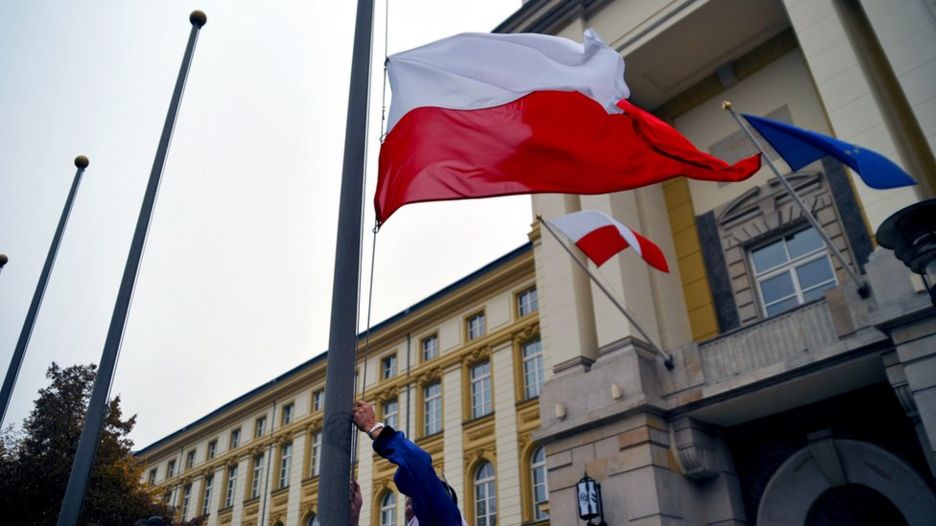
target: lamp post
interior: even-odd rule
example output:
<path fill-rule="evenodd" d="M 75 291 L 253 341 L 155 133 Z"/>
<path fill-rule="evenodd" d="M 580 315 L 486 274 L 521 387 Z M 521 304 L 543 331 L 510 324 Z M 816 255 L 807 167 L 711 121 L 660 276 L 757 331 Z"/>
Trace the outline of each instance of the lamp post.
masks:
<path fill-rule="evenodd" d="M 878 243 L 883 247 L 894 251 L 896 257 L 914 272 L 920 274 L 929 293 L 932 302 L 936 306 L 936 199 L 929 199 L 906 207 L 889 216 L 879 227 L 876 236 Z"/>
<path fill-rule="evenodd" d="M 600 484 L 588 476 L 586 471 L 583 477 L 576 485 L 577 491 L 577 504 L 579 517 L 583 520 L 590 526 L 607 526 L 603 516 L 603 509 Z"/>
<path fill-rule="evenodd" d="M 8 257 L 4 254 L 0 253 L 0 272 L 8 261 Z"/>

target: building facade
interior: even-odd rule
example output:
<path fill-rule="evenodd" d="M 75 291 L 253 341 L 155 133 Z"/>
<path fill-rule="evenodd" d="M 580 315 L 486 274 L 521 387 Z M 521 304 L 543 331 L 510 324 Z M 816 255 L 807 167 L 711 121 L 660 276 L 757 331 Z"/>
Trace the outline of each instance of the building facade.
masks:
<path fill-rule="evenodd" d="M 936 313 L 921 280 L 874 240 L 884 219 L 907 205 L 936 196 L 936 4 L 931 0 L 529 0 L 494 31 L 553 33 L 577 40 L 590 26 L 625 57 L 632 101 L 668 121 L 702 149 L 731 162 L 755 152 L 720 103 L 730 99 L 737 110 L 782 120 L 876 150 L 906 168 L 920 184 L 888 191 L 871 189 L 836 161 L 823 160 L 787 176 L 845 259 L 835 259 L 787 193 L 766 169 L 745 182 L 724 184 L 676 179 L 637 190 L 599 196 L 533 195 L 533 211 L 547 219 L 587 208 L 604 211 L 658 243 L 671 263 L 669 275 L 648 268 L 630 251 L 613 258 L 600 268 L 600 278 L 675 362 L 671 370 L 557 243 L 534 224 L 528 244 L 374 328 L 359 366 L 359 379 L 382 419 L 403 430 L 432 455 L 437 468 L 457 491 L 469 525 L 578 525 L 576 484 L 586 473 L 601 484 L 606 524 L 842 524 L 855 517 L 882 524 L 933 524 L 936 508 Z M 321 355 L 139 452 L 148 482 L 186 518 L 207 513 L 210 525 L 314 525 L 325 361 Z M 359 442 L 355 472 L 365 495 L 362 524 L 403 524 L 402 498 L 392 485 L 392 467 Z M 855 268 L 871 292 L 861 295 L 844 266 Z"/>
<path fill-rule="evenodd" d="M 786 192 L 766 169 L 745 182 L 726 184 L 678 179 L 633 191 L 597 196 L 533 195 L 533 210 L 547 219 L 583 209 L 602 210 L 660 243 L 674 270 L 667 276 L 646 267 L 631 253 L 607 262 L 600 270 L 604 280 L 657 343 L 673 355 L 675 367 L 669 371 L 642 338 L 549 236 L 533 234 L 544 353 L 554 364 L 540 398 L 541 426 L 533 440 L 545 443 L 552 524 L 578 524 L 576 484 L 586 473 L 601 484 L 607 524 L 848 524 L 853 518 L 876 524 L 932 524 L 936 515 L 934 474 L 936 441 L 936 362 L 932 351 L 933 307 L 920 282 L 890 251 L 875 247 L 874 233 L 889 214 L 934 194 L 936 134 L 936 6 L 929 0 L 529 0 L 495 31 L 549 33 L 576 39 L 590 26 L 625 57 L 631 101 L 673 124 L 700 148 L 732 162 L 755 151 L 721 103 L 729 99 L 736 110 L 785 121 L 879 151 L 907 169 L 919 182 L 915 187 L 884 191 L 871 189 L 838 163 L 826 159 L 793 173 L 770 151 L 844 258 L 870 285 L 871 294 L 864 298 Z"/>
<path fill-rule="evenodd" d="M 373 403 L 379 419 L 404 432 L 433 456 L 435 467 L 458 492 L 466 518 L 473 523 L 534 523 L 546 518 L 547 498 L 544 447 L 531 439 L 539 424 L 538 396 L 553 364 L 542 352 L 532 245 L 527 244 L 371 329 L 369 337 L 360 337 L 358 392 L 364 381 L 365 398 Z M 189 519 L 207 514 L 209 525 L 315 525 L 324 400 L 325 356 L 320 355 L 136 453 L 145 464 L 144 477 L 156 494 L 175 507 L 177 518 Z M 404 525 L 404 500 L 391 482 L 395 467 L 375 455 L 366 439 L 358 442 L 355 473 L 365 497 L 361 524 Z"/>

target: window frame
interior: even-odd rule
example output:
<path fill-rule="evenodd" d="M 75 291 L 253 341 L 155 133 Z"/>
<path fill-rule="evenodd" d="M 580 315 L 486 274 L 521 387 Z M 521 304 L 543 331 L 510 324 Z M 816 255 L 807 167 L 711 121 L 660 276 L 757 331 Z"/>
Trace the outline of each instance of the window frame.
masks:
<path fill-rule="evenodd" d="M 541 336 L 537 335 L 532 338 L 521 342 L 518 351 L 520 380 L 519 384 L 520 390 L 520 395 L 519 399 L 523 401 L 535 399 L 539 397 L 546 379 L 546 375 L 544 359 L 545 359 Z M 536 374 L 538 382 L 535 393 L 531 394 L 531 387 L 528 382 L 529 372 L 527 367 L 530 362 L 534 362 L 538 364 L 538 368 Z M 528 358 L 525 354 L 526 349 L 532 344 L 538 344 L 538 352 L 534 355 Z"/>
<path fill-rule="evenodd" d="M 185 521 L 188 513 L 188 509 L 191 502 L 192 484 L 190 483 L 183 486 L 182 502 L 180 508 L 180 514 L 182 521 Z"/>
<path fill-rule="evenodd" d="M 261 438 L 264 434 L 266 430 L 266 415 L 263 415 L 256 418 L 254 424 L 254 439 Z"/>
<path fill-rule="evenodd" d="M 293 446 L 293 442 L 288 442 L 280 445 L 279 458 L 278 475 L 277 479 L 278 483 L 277 488 L 282 489 L 289 487 L 292 464 Z"/>
<path fill-rule="evenodd" d="M 438 333 L 433 333 L 420 339 L 420 358 L 421 362 L 427 362 L 440 356 L 440 347 Z M 430 342 L 434 342 L 431 355 L 427 357 L 427 348 L 426 344 Z"/>
<path fill-rule="evenodd" d="M 400 406 L 398 397 L 393 397 L 380 404 L 380 420 L 385 424 L 395 429 L 399 429 L 399 422 Z M 390 404 L 395 405 L 395 409 L 392 413 L 388 413 L 387 409 Z M 389 422 L 392 416 L 393 422 Z"/>
<path fill-rule="evenodd" d="M 481 418 L 489 415 L 493 413 L 493 374 L 490 359 L 486 359 L 472 364 L 468 367 L 469 397 L 468 403 L 471 419 Z M 476 396 L 475 387 L 480 385 L 480 412 L 477 408 L 475 402 Z M 474 377 L 475 371 L 482 367 L 486 367 L 486 371 L 481 374 L 478 378 Z"/>
<path fill-rule="evenodd" d="M 472 524 L 475 526 L 495 526 L 497 519 L 497 495 L 496 470 L 492 462 L 484 459 L 477 464 L 472 471 L 471 485 L 472 491 L 471 507 L 472 513 Z M 483 519 L 485 523 L 481 523 L 482 517 L 477 516 L 480 502 L 479 497 L 479 487 L 484 486 L 486 495 L 484 499 L 485 513 Z M 489 477 L 480 479 L 482 468 L 490 467 L 491 472 Z M 489 520 L 493 514 L 493 521 Z"/>
<path fill-rule="evenodd" d="M 175 467 L 176 463 L 175 459 L 172 459 L 167 462 L 166 473 L 166 480 L 173 478 L 175 475 Z"/>
<path fill-rule="evenodd" d="M 380 357 L 380 380 L 385 381 L 389 380 L 398 375 L 399 369 L 397 353 L 393 352 Z"/>
<path fill-rule="evenodd" d="M 522 290 L 516 294 L 516 304 L 517 306 L 516 311 L 518 318 L 524 318 L 539 311 L 538 300 L 538 291 L 535 284 Z M 527 302 L 526 304 L 531 306 L 527 312 L 524 312 L 524 296 L 530 297 L 528 296 L 532 294 L 532 301 Z"/>
<path fill-rule="evenodd" d="M 550 519 L 548 512 L 540 515 L 539 504 L 541 502 L 549 502 L 548 473 L 546 467 L 546 461 L 545 446 L 541 444 L 535 444 L 531 449 L 528 457 L 527 470 L 530 484 L 529 489 L 530 516 L 533 521 L 542 521 Z M 542 483 L 545 499 L 542 501 L 537 501 L 537 477 L 536 472 L 537 468 L 542 470 Z M 542 451 L 542 462 L 535 462 L 536 453 Z"/>
<path fill-rule="evenodd" d="M 315 412 L 322 411 L 324 403 L 324 388 L 320 388 L 312 391 L 312 411 Z"/>
<path fill-rule="evenodd" d="M 422 427 L 421 425 L 422 436 L 431 436 L 440 433 L 444 430 L 443 410 L 444 408 L 443 399 L 442 382 L 440 378 L 423 385 L 421 390 L 422 404 Z M 437 404 L 437 415 L 438 429 L 430 432 L 430 410 L 429 403 Z M 438 394 L 429 397 L 429 389 L 438 386 Z"/>
<path fill-rule="evenodd" d="M 214 440 L 209 441 L 207 445 L 206 456 L 206 460 L 211 460 L 215 458 L 217 451 L 217 439 L 212 439 Z"/>
<path fill-rule="evenodd" d="M 396 526 L 397 502 L 396 494 L 390 490 L 386 490 L 378 497 L 377 516 L 377 523 L 381 526 Z M 390 521 L 384 521 L 385 515 Z M 393 500 L 388 505 L 387 500 Z"/>
<path fill-rule="evenodd" d="M 467 342 L 476 340 L 484 337 L 487 333 L 486 315 L 484 309 L 481 309 L 468 316 L 465 317 L 464 326 L 465 341 Z M 474 333 L 472 324 L 474 320 L 480 320 L 479 326 L 477 334 Z"/>
<path fill-rule="evenodd" d="M 231 430 L 229 437 L 228 450 L 232 450 L 238 448 L 240 445 L 240 441 L 241 429 L 242 428 L 238 427 Z"/>
<path fill-rule="evenodd" d="M 186 452 L 185 465 L 185 470 L 192 469 L 195 465 L 195 460 L 197 449 L 193 449 Z"/>
<path fill-rule="evenodd" d="M 248 499 L 260 498 L 259 497 L 262 490 L 261 485 L 263 475 L 263 463 L 265 460 L 265 451 L 262 451 L 252 457 L 252 464 L 250 484 L 250 493 Z"/>
<path fill-rule="evenodd" d="M 201 514 L 205 516 L 210 514 L 211 497 L 213 489 L 214 473 L 209 473 L 204 478 L 202 491 Z"/>
<path fill-rule="evenodd" d="M 810 226 L 803 228 L 790 229 L 781 234 L 759 243 L 753 244 L 745 249 L 745 258 L 748 265 L 755 295 L 758 299 L 758 307 L 764 319 L 774 317 L 791 311 L 808 302 L 803 294 L 832 283 L 822 291 L 837 286 L 839 282 L 835 267 L 828 247 L 817 231 L 821 243 L 820 247 L 795 257 L 791 256 L 788 244 L 788 240 L 799 234 L 816 228 Z M 804 290 L 801 285 L 796 269 L 820 259 L 825 259 L 829 266 L 832 278 Z M 793 294 L 768 303 L 764 300 L 761 283 L 784 274 L 789 275 L 793 286 Z M 786 258 L 784 262 L 768 269 L 758 272 L 754 259 L 754 253 L 777 244 L 782 244 Z M 783 303 L 794 297 L 798 304 L 769 315 L 768 310 L 771 306 Z"/>
<path fill-rule="evenodd" d="M 295 410 L 295 406 L 294 402 L 290 402 L 283 405 L 281 411 L 281 426 L 285 426 L 292 423 Z"/>
<path fill-rule="evenodd" d="M 227 478 L 225 482 L 225 508 L 229 508 L 233 506 L 236 493 L 236 482 L 238 471 L 238 466 L 235 464 L 228 467 L 227 474 Z"/>

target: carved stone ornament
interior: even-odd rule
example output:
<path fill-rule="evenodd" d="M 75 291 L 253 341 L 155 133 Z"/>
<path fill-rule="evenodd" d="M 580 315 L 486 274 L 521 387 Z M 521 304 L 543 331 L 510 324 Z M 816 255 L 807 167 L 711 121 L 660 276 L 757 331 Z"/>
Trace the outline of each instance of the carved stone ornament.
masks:
<path fill-rule="evenodd" d="M 471 351 L 466 361 L 468 365 L 471 365 L 485 360 L 489 358 L 491 354 L 491 347 L 487 345 L 475 348 Z"/>

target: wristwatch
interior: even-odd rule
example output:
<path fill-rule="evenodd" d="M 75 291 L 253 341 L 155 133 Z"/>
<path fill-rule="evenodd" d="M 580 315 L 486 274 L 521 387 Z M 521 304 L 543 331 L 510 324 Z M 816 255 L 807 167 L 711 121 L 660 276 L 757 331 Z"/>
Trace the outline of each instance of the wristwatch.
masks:
<path fill-rule="evenodd" d="M 374 431 L 381 430 L 385 427 L 385 424 L 381 422 L 378 422 L 371 427 L 371 428 L 366 431 L 367 435 L 373 440 L 375 439 L 374 434 L 373 436 Z"/>

